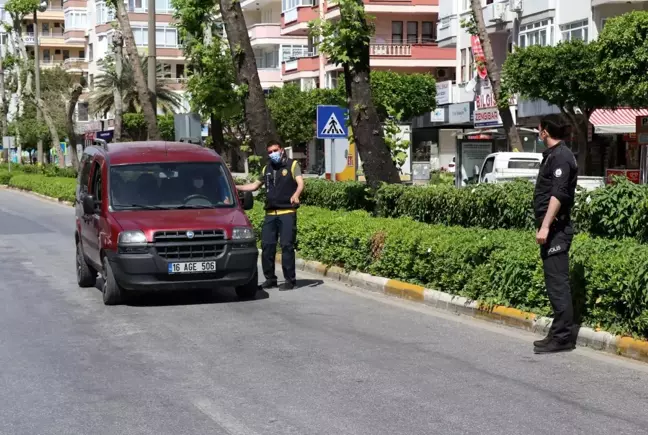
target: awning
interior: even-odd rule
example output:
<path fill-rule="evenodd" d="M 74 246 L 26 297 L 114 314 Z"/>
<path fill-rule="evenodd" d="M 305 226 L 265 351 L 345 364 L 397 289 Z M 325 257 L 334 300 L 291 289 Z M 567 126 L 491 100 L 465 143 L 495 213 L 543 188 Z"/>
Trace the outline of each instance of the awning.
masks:
<path fill-rule="evenodd" d="M 595 134 L 613 134 L 636 133 L 636 116 L 648 116 L 648 109 L 641 109 L 637 110 L 628 108 L 619 108 L 614 110 L 608 109 L 596 109 L 592 114 L 589 121 L 594 127 Z"/>

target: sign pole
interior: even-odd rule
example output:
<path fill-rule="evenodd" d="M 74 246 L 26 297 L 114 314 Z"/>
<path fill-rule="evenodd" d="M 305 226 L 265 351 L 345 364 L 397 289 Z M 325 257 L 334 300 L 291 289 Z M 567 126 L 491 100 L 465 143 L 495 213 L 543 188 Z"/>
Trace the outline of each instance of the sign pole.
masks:
<path fill-rule="evenodd" d="M 331 157 L 331 165 L 330 163 L 331 169 L 331 181 L 335 182 L 336 181 L 335 162 L 335 139 L 331 139 L 331 149 L 330 153 Z"/>

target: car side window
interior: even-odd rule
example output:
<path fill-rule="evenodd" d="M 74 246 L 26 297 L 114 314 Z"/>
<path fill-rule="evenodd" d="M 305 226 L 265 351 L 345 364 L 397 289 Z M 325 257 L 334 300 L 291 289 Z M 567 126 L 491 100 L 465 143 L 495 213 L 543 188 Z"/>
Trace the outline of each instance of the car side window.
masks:
<path fill-rule="evenodd" d="M 490 157 L 492 158 L 487 159 L 482 170 L 481 178 L 483 179 L 485 175 L 490 173 L 493 171 L 494 163 L 494 157 Z"/>
<path fill-rule="evenodd" d="M 102 202 L 103 191 L 101 171 L 101 167 L 99 163 L 95 163 L 94 166 L 93 177 L 91 189 L 92 189 L 92 194 L 96 202 Z"/>
<path fill-rule="evenodd" d="M 90 175 L 90 170 L 92 166 L 92 156 L 88 154 L 84 154 L 82 158 L 81 165 L 81 170 L 79 174 L 79 181 L 80 187 L 82 192 L 87 193 L 88 191 L 88 186 Z"/>

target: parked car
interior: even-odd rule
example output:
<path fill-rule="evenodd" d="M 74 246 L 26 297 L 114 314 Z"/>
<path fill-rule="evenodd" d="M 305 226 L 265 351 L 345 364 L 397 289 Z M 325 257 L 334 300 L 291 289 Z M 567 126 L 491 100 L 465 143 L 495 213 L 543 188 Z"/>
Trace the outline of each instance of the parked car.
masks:
<path fill-rule="evenodd" d="M 252 208 L 254 197 L 249 193 L 238 195 L 230 172 L 216 152 L 198 145 L 174 142 L 131 142 L 97 145 L 86 148 L 82 156 L 76 191 L 76 228 L 75 232 L 77 281 L 80 287 L 95 287 L 98 272 L 103 278 L 103 302 L 108 305 L 120 304 L 130 291 L 190 290 L 211 289 L 222 286 L 234 287 L 240 299 L 254 298 L 258 285 L 256 236 L 244 211 Z"/>
<path fill-rule="evenodd" d="M 487 156 L 481 166 L 475 166 L 474 171 L 478 178 L 478 183 L 500 183 L 510 181 L 517 179 L 526 179 L 535 183 L 542 160 L 542 153 L 498 152 Z M 578 186 L 586 190 L 592 190 L 604 185 L 604 177 L 588 176 L 578 176 L 577 181 Z"/>

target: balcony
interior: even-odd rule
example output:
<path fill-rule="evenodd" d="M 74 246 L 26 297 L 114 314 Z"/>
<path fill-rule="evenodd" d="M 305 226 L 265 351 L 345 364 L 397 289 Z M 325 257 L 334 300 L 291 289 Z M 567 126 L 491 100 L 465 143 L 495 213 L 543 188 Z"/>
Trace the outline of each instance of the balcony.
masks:
<path fill-rule="evenodd" d="M 319 14 L 318 7 L 313 7 L 304 5 L 286 11 L 282 14 L 281 25 L 281 35 L 308 36 L 308 23 L 313 20 L 319 18 Z"/>
<path fill-rule="evenodd" d="M 319 56 L 315 53 L 309 53 L 309 55 L 302 57 L 288 60 L 282 63 L 282 72 L 284 76 L 290 75 L 290 79 L 300 78 L 315 77 L 319 76 Z"/>
<path fill-rule="evenodd" d="M 248 26 L 248 32 L 252 46 L 264 45 L 277 45 L 282 43 L 281 32 L 281 25 L 278 23 L 259 23 Z"/>
<path fill-rule="evenodd" d="M 64 7 L 60 4 L 58 5 L 48 5 L 47 9 L 43 12 L 39 11 L 37 15 L 38 19 L 43 20 L 59 20 L 64 21 Z M 28 20 L 33 21 L 33 14 L 25 15 L 25 19 Z"/>
<path fill-rule="evenodd" d="M 451 15 L 442 18 L 438 21 L 437 26 L 437 40 L 439 47 L 445 48 L 450 47 L 455 47 L 457 42 L 457 35 L 460 27 L 459 18 L 457 15 Z"/>
<path fill-rule="evenodd" d="M 258 71 L 259 77 L 261 84 L 264 89 L 275 86 L 282 86 L 282 80 L 281 76 L 282 70 L 278 66 L 277 68 L 259 68 Z"/>
<path fill-rule="evenodd" d="M 63 69 L 69 72 L 84 72 L 88 70 L 88 63 L 85 58 L 67 58 L 63 63 Z"/>
<path fill-rule="evenodd" d="M 56 59 L 48 58 L 46 59 L 41 59 L 39 60 L 39 64 L 42 69 L 49 69 L 58 67 L 62 66 L 64 61 L 59 59 Z"/>
<path fill-rule="evenodd" d="M 371 43 L 370 47 L 371 65 L 381 67 L 454 67 L 456 54 L 455 50 L 451 48 L 444 48 L 432 43 L 421 44 L 421 43 L 404 44 L 386 43 Z"/>
<path fill-rule="evenodd" d="M 160 80 L 161 84 L 166 88 L 172 90 L 180 91 L 182 90 L 186 90 L 187 83 L 189 78 L 183 77 L 176 77 L 174 78 L 164 78 Z"/>
<path fill-rule="evenodd" d="M 365 11 L 370 14 L 376 13 L 403 14 L 425 13 L 432 14 L 438 14 L 439 10 L 439 0 L 363 0 Z M 339 9 L 334 1 L 327 2 L 327 8 L 325 16 L 326 19 L 333 19 L 340 16 Z"/>

